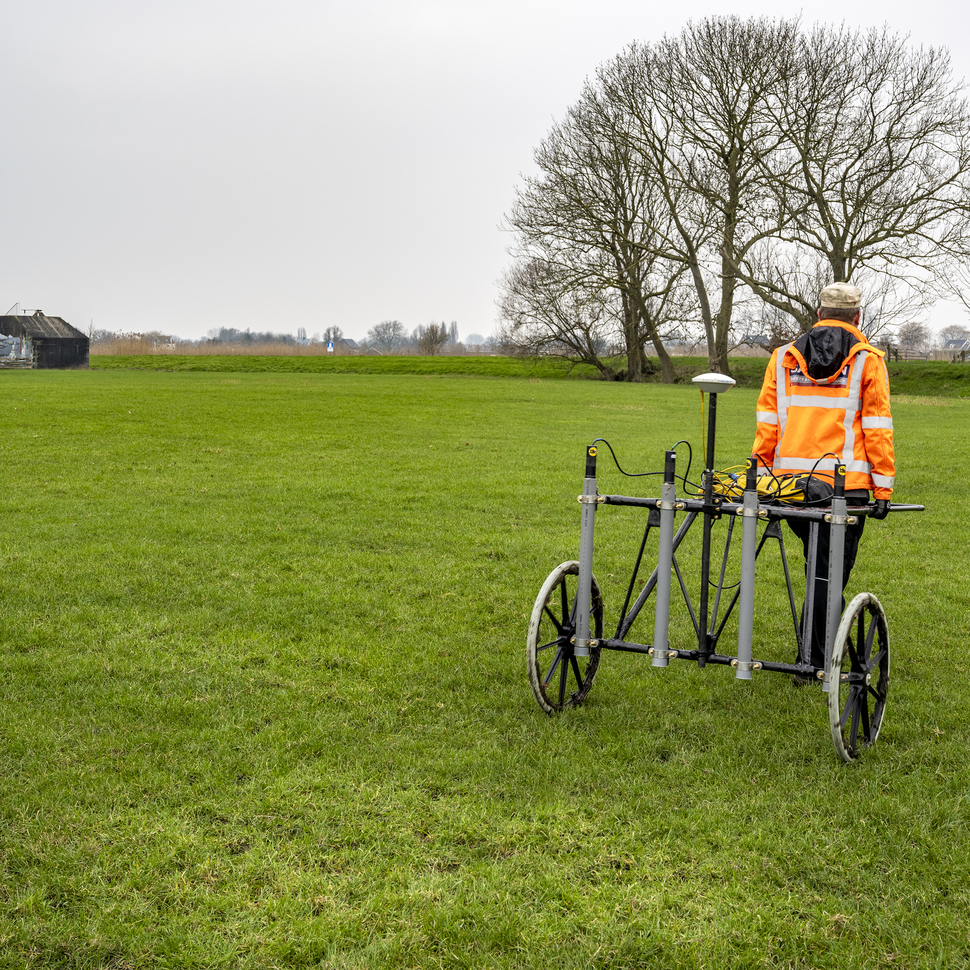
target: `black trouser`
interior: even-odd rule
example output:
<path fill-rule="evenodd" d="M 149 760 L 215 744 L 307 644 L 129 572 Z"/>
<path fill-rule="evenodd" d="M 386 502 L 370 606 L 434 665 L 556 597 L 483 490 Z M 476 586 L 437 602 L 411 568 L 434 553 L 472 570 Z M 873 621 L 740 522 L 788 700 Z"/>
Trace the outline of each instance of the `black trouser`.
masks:
<path fill-rule="evenodd" d="M 811 646 L 811 664 L 819 668 L 824 667 L 827 612 L 828 578 L 830 551 L 830 525 L 820 521 L 818 532 Z M 842 587 L 843 592 L 848 582 L 849 576 L 855 562 L 866 519 L 865 515 L 858 515 L 855 524 L 846 525 L 844 541 Z M 809 548 L 810 521 L 802 519 L 788 519 L 788 524 L 797 537 L 801 539 L 806 560 L 806 573 Z M 868 492 L 854 490 L 845 492 L 850 505 L 862 504 L 868 500 Z M 845 601 L 843 596 L 841 605 L 844 611 Z"/>

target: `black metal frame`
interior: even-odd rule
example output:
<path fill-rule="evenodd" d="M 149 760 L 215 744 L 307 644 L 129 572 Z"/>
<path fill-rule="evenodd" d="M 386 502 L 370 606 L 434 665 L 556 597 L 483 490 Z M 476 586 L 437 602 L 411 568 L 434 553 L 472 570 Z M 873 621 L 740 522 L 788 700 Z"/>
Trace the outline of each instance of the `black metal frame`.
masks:
<path fill-rule="evenodd" d="M 687 513 L 674 538 L 674 568 L 680 590 L 698 641 L 698 647 L 691 649 L 669 649 L 668 658 L 696 660 L 701 667 L 708 664 L 734 665 L 738 656 L 717 652 L 716 647 L 741 594 L 735 585 L 726 588 L 724 581 L 735 525 L 743 508 L 743 504 L 715 498 L 711 501 L 684 498 L 678 501 L 679 510 Z M 818 537 L 817 525 L 831 515 L 831 507 L 807 509 L 762 505 L 758 516 L 769 524 L 761 536 L 755 555 L 758 559 L 769 539 L 777 539 L 800 662 L 788 663 L 754 659 L 758 669 L 815 677 L 821 669 L 809 663 L 813 615 L 811 599 L 814 593 L 814 582 L 806 582 L 806 599 L 801 608 L 802 621 L 800 626 L 798 605 L 781 527 L 781 521 L 797 518 L 807 519 L 817 524 L 810 534 L 810 575 L 814 575 L 814 560 Z M 651 654 L 654 645 L 628 641 L 626 637 L 656 586 L 659 568 L 655 568 L 640 590 L 631 608 L 630 604 L 651 529 L 658 528 L 660 499 L 612 495 L 599 496 L 601 504 L 649 509 L 648 518 L 614 636 L 598 640 L 596 645 L 602 649 Z M 701 555 L 701 591 L 711 591 L 711 541 L 713 521 L 728 516 L 728 529 L 717 582 L 713 584 L 714 602 L 702 633 L 703 603 L 695 611 L 688 587 L 676 558 L 677 550 L 700 516 L 704 517 L 706 539 Z M 720 605 L 725 590 L 734 588 L 734 592 L 718 624 Z M 866 514 L 868 509 L 848 509 L 850 515 Z"/>

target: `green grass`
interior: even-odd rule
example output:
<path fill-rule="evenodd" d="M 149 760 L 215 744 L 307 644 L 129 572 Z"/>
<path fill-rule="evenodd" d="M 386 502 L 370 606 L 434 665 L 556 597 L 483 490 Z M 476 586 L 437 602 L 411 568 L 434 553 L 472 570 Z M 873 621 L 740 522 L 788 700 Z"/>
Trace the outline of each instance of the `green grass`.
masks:
<path fill-rule="evenodd" d="M 468 376 L 543 379 L 574 379 L 599 380 L 598 372 L 589 365 L 571 365 L 552 359 L 529 360 L 486 356 L 452 357 L 389 356 L 384 357 L 342 356 L 176 355 L 96 355 L 91 357 L 91 369 L 143 370 L 180 372 L 360 374 L 379 375 Z M 889 364 L 890 378 L 894 394 L 929 397 L 970 397 L 970 366 L 939 361 L 902 361 Z M 731 372 L 739 388 L 760 388 L 767 359 L 738 357 L 731 360 Z M 688 383 L 692 377 L 708 370 L 707 358 L 676 358 L 674 363 L 678 383 Z M 618 371 L 626 366 L 621 358 L 613 362 Z M 658 370 L 651 380 L 658 383 L 662 378 Z"/>
<path fill-rule="evenodd" d="M 0 967 L 195 967 L 950 967 L 970 961 L 968 804 L 966 526 L 958 498 L 970 469 L 969 402 L 944 395 L 900 395 L 895 406 L 899 501 L 924 502 L 929 510 L 869 524 L 850 590 L 872 589 L 888 608 L 893 649 L 893 686 L 880 742 L 851 767 L 836 761 L 821 694 L 766 673 L 739 684 L 725 668 L 653 670 L 647 658 L 606 655 L 587 705 L 556 720 L 539 712 L 525 678 L 524 636 L 536 591 L 555 564 L 576 557 L 584 445 L 603 435 L 630 471 L 659 469 L 664 449 L 685 436 L 700 454 L 700 404 L 693 388 L 578 381 L 310 373 L 168 373 L 99 368 L 84 372 L 7 372 L 0 383 L 5 467 L 0 732 Z M 643 521 L 632 510 L 606 508 L 597 516 L 597 571 L 614 622 Z M 740 463 L 751 445 L 755 389 L 741 387 L 721 398 L 718 464 Z M 785 655 L 791 634 L 772 612 L 777 591 L 759 579 L 758 650 Z M 652 480 L 624 480 L 601 451 L 601 490 L 654 495 Z"/>
<path fill-rule="evenodd" d="M 451 375 L 550 379 L 569 378 L 592 378 L 598 373 L 591 365 L 572 365 L 560 360 L 549 358 L 536 360 L 489 356 L 385 356 L 381 357 L 308 355 L 279 356 L 261 355 L 95 355 L 91 357 L 91 368 L 99 370 L 120 369 L 209 372 L 347 374 L 440 376 Z"/>

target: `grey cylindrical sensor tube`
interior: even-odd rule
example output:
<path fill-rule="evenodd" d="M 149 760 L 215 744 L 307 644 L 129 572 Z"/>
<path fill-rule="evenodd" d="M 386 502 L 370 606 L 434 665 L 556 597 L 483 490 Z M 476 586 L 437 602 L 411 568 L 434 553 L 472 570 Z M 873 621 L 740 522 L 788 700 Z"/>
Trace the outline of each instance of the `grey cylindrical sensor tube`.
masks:
<path fill-rule="evenodd" d="M 757 459 L 753 456 L 748 460 L 746 480 L 742 509 L 742 554 L 739 599 L 739 622 L 736 679 L 751 680 L 753 646 L 754 591 L 757 544 L 758 499 L 757 482 Z"/>
<path fill-rule="evenodd" d="M 838 682 L 832 683 L 829 676 L 835 636 L 839 625 L 842 606 L 843 562 L 847 504 L 844 493 L 845 465 L 838 465 L 835 474 L 835 493 L 831 503 L 828 582 L 827 589 L 827 617 L 825 637 L 825 669 L 823 687 L 825 691 L 838 690 Z"/>
<path fill-rule="evenodd" d="M 586 457 L 586 474 L 584 480 L 583 493 L 580 499 L 582 506 L 579 567 L 577 594 L 574 656 L 585 657 L 590 655 L 589 635 L 590 629 L 592 570 L 594 527 L 597 493 L 597 485 L 595 475 L 597 450 L 594 443 L 587 448 Z"/>
<path fill-rule="evenodd" d="M 655 623 L 652 664 L 655 667 L 668 667 L 668 646 L 669 616 L 672 570 L 673 544 L 676 492 L 675 479 L 676 451 L 666 451 L 665 470 L 660 503 L 660 525 L 658 559 L 655 610 Z"/>

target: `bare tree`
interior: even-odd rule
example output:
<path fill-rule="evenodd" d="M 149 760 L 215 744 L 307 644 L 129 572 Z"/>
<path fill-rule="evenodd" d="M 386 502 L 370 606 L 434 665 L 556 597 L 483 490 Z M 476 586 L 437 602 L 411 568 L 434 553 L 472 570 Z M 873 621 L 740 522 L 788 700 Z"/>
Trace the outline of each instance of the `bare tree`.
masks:
<path fill-rule="evenodd" d="M 543 141 L 534 155 L 541 174 L 526 180 L 506 224 L 518 237 L 512 253 L 533 268 L 523 276 L 507 276 L 521 290 L 524 281 L 541 282 L 542 300 L 558 310 L 549 316 L 536 316 L 535 322 L 545 321 L 551 342 L 559 340 L 563 320 L 572 317 L 600 330 L 608 323 L 617 330 L 627 357 L 626 379 L 639 382 L 649 370 L 643 344 L 649 341 L 660 360 L 666 381 L 674 381 L 673 365 L 663 343 L 663 334 L 692 313 L 693 302 L 682 284 L 685 268 L 661 256 L 661 243 L 655 237 L 667 230 L 666 209 L 657 205 L 651 173 L 643 166 L 626 136 L 630 120 L 622 105 L 617 105 L 589 84 L 581 99 Z M 562 301 L 551 301 L 550 284 L 555 280 L 562 288 Z M 506 305 L 516 305 L 516 325 L 522 331 L 521 299 Z M 606 305 L 619 308 L 612 316 L 601 311 Z M 590 345 L 582 335 L 577 344 Z"/>
<path fill-rule="evenodd" d="M 954 324 L 943 327 L 939 332 L 939 338 L 942 345 L 949 341 L 963 341 L 970 340 L 970 328 L 964 325 Z"/>
<path fill-rule="evenodd" d="M 963 325 L 949 325 L 942 328 L 939 333 L 941 339 L 945 341 L 956 340 L 965 340 L 970 339 L 970 328 Z"/>
<path fill-rule="evenodd" d="M 105 329 L 95 328 L 92 325 L 89 329 L 89 341 L 91 345 L 104 344 L 115 340 L 117 336 L 114 332 Z"/>
<path fill-rule="evenodd" d="M 407 332 L 404 324 L 396 320 L 384 321 L 376 325 L 368 331 L 368 339 L 385 353 L 392 354 L 401 348 L 407 341 Z"/>
<path fill-rule="evenodd" d="M 412 338 L 417 345 L 420 353 L 429 356 L 436 356 L 448 341 L 448 326 L 444 323 L 432 322 L 426 326 L 420 325 L 413 331 Z"/>
<path fill-rule="evenodd" d="M 900 345 L 908 350 L 923 351 L 928 347 L 931 337 L 931 331 L 927 324 L 921 321 L 911 321 L 898 327 L 896 336 Z"/>
<path fill-rule="evenodd" d="M 503 325 L 500 337 L 515 353 L 528 356 L 556 356 L 574 363 L 586 363 L 596 367 L 602 376 L 611 380 L 616 377 L 616 370 L 605 357 L 619 335 L 617 320 L 619 309 L 604 290 L 594 291 L 566 278 L 566 274 L 558 264 L 537 259 L 518 264 L 506 272 L 501 288 L 499 307 Z"/>
<path fill-rule="evenodd" d="M 814 322 L 817 288 L 799 286 L 803 267 L 822 268 L 828 281 L 853 281 L 863 289 L 868 306 L 880 306 L 880 313 L 869 313 L 866 328 L 869 337 L 921 311 L 939 295 L 950 293 L 953 263 L 965 259 L 970 249 L 968 206 L 970 202 L 970 116 L 959 85 L 952 82 L 948 53 L 933 49 L 907 49 L 906 39 L 882 29 L 866 32 L 817 27 L 791 47 L 771 109 L 785 142 L 764 163 L 764 180 L 785 213 L 771 242 L 775 255 L 781 246 L 789 259 L 757 262 L 753 253 L 734 263 L 739 276 L 767 301 L 791 314 L 804 330 Z"/>
<path fill-rule="evenodd" d="M 335 346 L 343 337 L 343 330 L 338 326 L 329 326 L 324 330 L 322 337 L 322 341 L 329 344 L 331 341 Z"/>
<path fill-rule="evenodd" d="M 779 51 L 790 44 L 797 31 L 795 22 L 720 18 L 689 25 L 682 34 L 653 45 L 635 44 L 601 68 L 578 102 L 535 152 L 542 176 L 527 181 L 508 222 L 522 240 L 515 255 L 555 261 L 577 277 L 584 274 L 620 293 L 629 375 L 637 380 L 644 339 L 652 341 L 669 381 L 674 371 L 662 343 L 662 330 L 671 323 L 696 321 L 704 330 L 712 369 L 726 371 L 732 315 L 740 286 L 734 266 L 774 230 L 776 222 L 765 218 L 764 156 L 776 149 L 781 138 L 768 110 L 771 93 L 778 85 Z"/>
<path fill-rule="evenodd" d="M 726 371 L 736 309 L 744 322 L 760 317 L 776 336 L 793 336 L 815 323 L 819 290 L 828 282 L 851 280 L 863 289 L 867 306 L 863 322 L 868 337 L 918 317 L 936 297 L 959 291 L 960 267 L 970 259 L 970 116 L 945 51 L 908 48 L 905 40 L 887 30 L 863 32 L 821 26 L 805 32 L 797 21 L 719 17 L 688 24 L 680 34 L 653 44 L 634 44 L 599 69 L 580 99 L 535 152 L 541 175 L 526 181 L 508 223 L 518 234 L 517 258 L 551 261 L 568 290 L 611 288 L 619 295 L 628 356 L 638 339 L 653 339 L 660 333 L 640 299 L 644 294 L 678 307 L 680 321 L 703 328 L 712 370 Z M 764 305 L 760 315 L 748 301 L 753 295 Z M 683 281 L 690 280 L 692 297 L 685 299 Z"/>
<path fill-rule="evenodd" d="M 655 187 L 668 227 L 658 234 L 656 255 L 679 264 L 691 275 L 712 369 L 727 373 L 730 329 L 740 285 L 735 266 L 775 231 L 780 213 L 766 186 L 764 159 L 777 150 L 781 138 L 768 109 L 782 70 L 780 52 L 791 46 L 798 29 L 796 21 L 743 20 L 728 16 L 688 24 L 682 33 L 653 45 L 635 44 L 597 73 L 605 98 L 623 105 L 632 122 L 626 135 Z"/>

